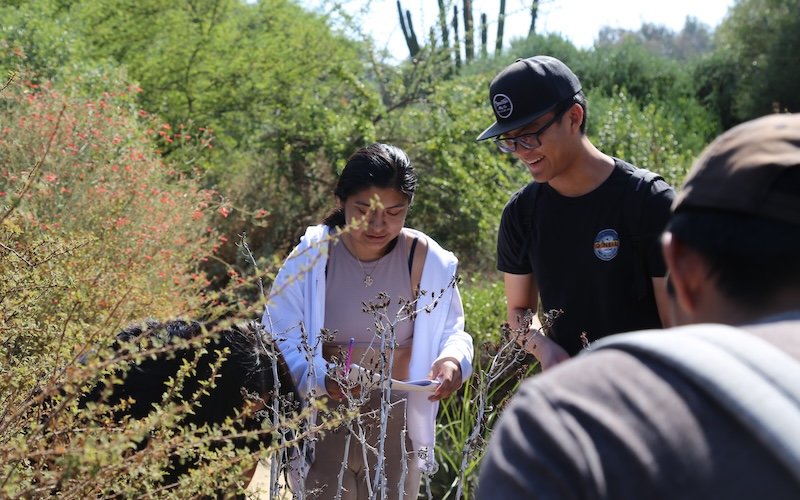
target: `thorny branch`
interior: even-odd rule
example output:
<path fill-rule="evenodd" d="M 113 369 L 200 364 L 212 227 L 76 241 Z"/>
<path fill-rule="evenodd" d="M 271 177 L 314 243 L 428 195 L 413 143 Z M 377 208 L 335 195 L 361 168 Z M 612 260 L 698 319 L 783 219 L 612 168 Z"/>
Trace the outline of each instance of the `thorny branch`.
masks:
<path fill-rule="evenodd" d="M 477 409 L 472 430 L 463 448 L 459 479 L 455 499 L 462 498 L 463 488 L 466 483 L 468 467 L 473 458 L 481 455 L 485 446 L 483 436 L 485 429 L 487 411 L 491 411 L 491 391 L 502 381 L 509 378 L 509 374 L 519 369 L 521 363 L 528 355 L 518 340 L 527 338 L 534 314 L 529 310 L 518 321 L 519 327 L 512 329 L 508 323 L 502 325 L 502 334 L 500 343 L 496 346 L 496 350 L 490 361 L 488 370 L 477 374 L 477 393 L 473 401 Z M 550 332 L 554 321 L 562 311 L 552 310 L 544 315 L 542 333 L 546 335 Z"/>

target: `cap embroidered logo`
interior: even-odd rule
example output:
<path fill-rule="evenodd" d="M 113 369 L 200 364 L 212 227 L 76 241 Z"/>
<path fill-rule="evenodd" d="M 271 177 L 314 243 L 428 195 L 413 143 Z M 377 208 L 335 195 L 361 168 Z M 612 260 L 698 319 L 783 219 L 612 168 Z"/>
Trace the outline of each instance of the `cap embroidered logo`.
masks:
<path fill-rule="evenodd" d="M 495 111 L 496 115 L 500 118 L 507 118 L 512 115 L 513 109 L 513 104 L 511 100 L 504 94 L 496 94 L 493 98 L 493 104 Z"/>

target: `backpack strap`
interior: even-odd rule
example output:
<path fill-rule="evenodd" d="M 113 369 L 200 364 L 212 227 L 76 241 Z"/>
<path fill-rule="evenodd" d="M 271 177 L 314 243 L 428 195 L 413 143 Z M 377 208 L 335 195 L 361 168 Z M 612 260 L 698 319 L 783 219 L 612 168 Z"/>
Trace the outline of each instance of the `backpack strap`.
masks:
<path fill-rule="evenodd" d="M 658 180 L 663 180 L 662 176 L 646 169 L 634 167 L 628 163 L 623 162 L 630 170 L 628 185 L 623 200 L 623 207 L 626 232 L 630 235 L 634 253 L 635 278 L 634 285 L 635 298 L 642 300 L 651 286 L 650 278 L 645 263 L 646 257 L 646 242 L 648 233 L 643 226 L 643 214 L 645 210 L 645 201 L 649 193 L 652 183 Z"/>
<path fill-rule="evenodd" d="M 523 242 L 520 248 L 527 248 L 533 238 L 534 228 L 534 214 L 538 208 L 536 206 L 539 194 L 542 188 L 542 184 L 533 180 L 529 185 L 530 187 L 527 196 L 525 207 L 521 214 L 520 221 L 520 227 L 522 228 L 523 236 Z M 519 257 L 520 259 L 524 258 L 524 252 L 520 252 Z"/>
<path fill-rule="evenodd" d="M 734 327 L 716 324 L 701 324 L 667 330 L 658 330 L 609 336 L 592 344 L 591 350 L 613 348 L 652 358 L 668 366 L 686 377 L 730 414 L 786 468 L 800 484 L 800 367 L 800 362 L 755 335 Z"/>

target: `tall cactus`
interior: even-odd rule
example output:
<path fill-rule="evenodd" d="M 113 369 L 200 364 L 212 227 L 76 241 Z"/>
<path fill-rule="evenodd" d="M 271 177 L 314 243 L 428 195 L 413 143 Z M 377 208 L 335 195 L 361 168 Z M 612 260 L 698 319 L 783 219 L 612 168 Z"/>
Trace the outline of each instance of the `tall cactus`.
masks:
<path fill-rule="evenodd" d="M 455 62 L 456 70 L 460 69 L 461 65 L 460 43 L 459 41 L 458 18 L 458 8 L 454 4 L 453 11 L 453 17 L 451 23 L 453 29 L 454 35 L 454 46 Z"/>
<path fill-rule="evenodd" d="M 439 14 L 439 21 L 443 46 L 445 49 L 449 49 L 449 30 L 447 24 L 447 14 L 445 5 L 443 0 L 438 0 Z"/>
<path fill-rule="evenodd" d="M 464 43 L 465 47 L 465 58 L 468 63 L 474 60 L 475 53 L 474 48 L 474 36 L 473 19 L 472 0 L 463 0 L 463 10 L 465 41 Z"/>
<path fill-rule="evenodd" d="M 536 33 L 536 22 L 538 14 L 539 0 L 532 0 L 531 11 L 531 22 L 528 35 L 532 35 Z"/>
<path fill-rule="evenodd" d="M 501 53 L 503 44 L 504 28 L 505 17 L 506 7 L 506 0 L 500 0 L 500 5 L 498 19 L 497 34 L 495 48 L 495 54 L 498 55 Z"/>
<path fill-rule="evenodd" d="M 411 58 L 414 58 L 420 51 L 420 47 L 414 29 L 410 11 L 406 10 L 405 15 L 404 15 L 400 0 L 397 0 L 396 3 L 401 27 L 409 52 Z"/>
<path fill-rule="evenodd" d="M 481 58 L 484 59 L 488 56 L 488 50 L 487 46 L 488 42 L 488 32 L 487 17 L 485 13 L 481 13 L 481 22 L 480 26 L 481 40 Z"/>

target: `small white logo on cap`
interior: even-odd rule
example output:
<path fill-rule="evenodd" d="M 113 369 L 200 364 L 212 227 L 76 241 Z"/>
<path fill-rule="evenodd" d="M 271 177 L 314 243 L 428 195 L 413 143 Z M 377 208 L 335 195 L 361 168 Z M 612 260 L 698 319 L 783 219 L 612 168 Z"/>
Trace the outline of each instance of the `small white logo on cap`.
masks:
<path fill-rule="evenodd" d="M 495 110 L 496 115 L 500 118 L 506 118 L 510 117 L 513 111 L 513 104 L 509 97 L 504 94 L 496 94 L 493 98 L 492 103 Z"/>

